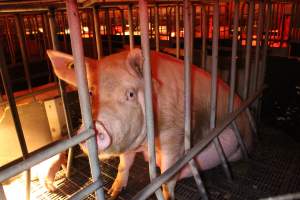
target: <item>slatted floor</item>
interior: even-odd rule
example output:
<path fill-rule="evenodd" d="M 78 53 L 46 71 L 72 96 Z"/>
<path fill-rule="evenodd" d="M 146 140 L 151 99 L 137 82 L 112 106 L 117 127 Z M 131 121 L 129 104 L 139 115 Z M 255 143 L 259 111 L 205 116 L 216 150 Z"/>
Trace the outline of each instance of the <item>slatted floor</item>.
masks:
<path fill-rule="evenodd" d="M 231 164 L 234 177 L 232 182 L 226 179 L 222 170 L 220 167 L 207 171 L 202 174 L 210 199 L 217 200 L 221 200 L 238 199 L 242 200 L 249 199 L 256 199 L 290 193 L 300 192 L 300 148 L 299 144 L 278 130 L 263 127 L 260 140 L 251 154 L 251 159 L 247 161 L 241 161 Z M 57 174 L 56 181 L 58 188 L 57 192 L 53 193 L 47 193 L 37 181 L 32 182 L 32 199 L 65 199 L 84 186 L 91 182 L 90 175 L 89 165 L 86 157 L 77 157 L 74 162 L 70 178 L 65 178 L 62 171 Z M 121 200 L 128 200 L 149 182 L 147 163 L 143 162 L 143 156 L 139 154 L 131 170 L 129 181 L 127 189 L 122 192 L 119 198 Z M 179 181 L 176 187 L 176 199 L 180 199 L 196 200 L 200 198 L 192 178 Z M 118 159 L 104 160 L 101 165 L 105 191 L 110 187 L 117 172 Z M 85 199 L 96 199 L 91 195 Z"/>

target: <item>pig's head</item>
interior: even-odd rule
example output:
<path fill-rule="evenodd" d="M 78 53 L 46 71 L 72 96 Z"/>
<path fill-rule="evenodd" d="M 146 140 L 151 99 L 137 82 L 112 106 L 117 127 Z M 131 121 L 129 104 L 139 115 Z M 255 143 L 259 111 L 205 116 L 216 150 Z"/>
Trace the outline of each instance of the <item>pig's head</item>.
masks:
<path fill-rule="evenodd" d="M 103 157 L 108 156 L 115 155 L 138 148 L 145 140 L 146 136 L 145 130 L 143 76 L 142 69 L 143 57 L 140 49 L 135 49 L 128 52 L 124 52 L 112 55 L 104 58 L 100 61 L 87 58 L 85 60 L 88 82 L 91 98 L 93 114 L 93 119 L 95 123 L 96 135 L 99 152 Z M 55 74 L 61 79 L 74 86 L 77 87 L 76 78 L 73 63 L 73 56 L 55 51 L 49 50 L 47 52 L 53 65 Z"/>

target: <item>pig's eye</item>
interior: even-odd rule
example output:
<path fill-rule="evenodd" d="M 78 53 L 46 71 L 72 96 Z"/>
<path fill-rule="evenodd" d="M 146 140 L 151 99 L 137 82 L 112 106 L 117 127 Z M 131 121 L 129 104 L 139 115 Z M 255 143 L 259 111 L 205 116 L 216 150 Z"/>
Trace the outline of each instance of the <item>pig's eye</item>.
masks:
<path fill-rule="evenodd" d="M 126 99 L 127 101 L 134 100 L 136 98 L 136 94 L 135 90 L 131 89 L 130 89 L 126 91 Z"/>

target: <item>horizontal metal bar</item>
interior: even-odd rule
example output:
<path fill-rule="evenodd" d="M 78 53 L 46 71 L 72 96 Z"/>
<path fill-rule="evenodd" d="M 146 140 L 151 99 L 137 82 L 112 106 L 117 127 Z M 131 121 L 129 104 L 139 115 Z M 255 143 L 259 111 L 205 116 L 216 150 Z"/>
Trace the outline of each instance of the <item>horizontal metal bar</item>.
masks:
<path fill-rule="evenodd" d="M 145 187 L 131 199 L 135 200 L 140 200 L 148 198 L 155 191 L 165 182 L 168 180 L 174 175 L 192 159 L 208 145 L 212 142 L 214 138 L 218 137 L 223 130 L 232 123 L 232 121 L 236 119 L 241 112 L 242 112 L 252 103 L 259 97 L 265 88 L 266 87 L 264 87 L 259 90 L 251 97 L 246 100 L 235 112 L 229 114 L 228 116 L 223 123 L 215 128 L 208 132 L 208 137 L 204 138 L 203 140 L 199 142 L 182 157 L 171 167 L 160 176 L 152 180 L 151 184 L 150 184 Z"/>
<path fill-rule="evenodd" d="M 82 189 L 78 192 L 73 195 L 68 199 L 73 200 L 79 200 L 83 199 L 87 196 L 94 192 L 96 190 L 101 187 L 103 187 L 103 185 L 99 179 L 98 180 L 94 182 Z"/>
<path fill-rule="evenodd" d="M 60 141 L 56 143 L 52 146 L 48 148 L 46 148 L 40 151 L 35 152 L 31 154 L 29 154 L 27 159 L 19 163 L 4 169 L 0 171 L 0 182 L 4 182 L 3 181 L 20 173 L 45 160 L 79 143 L 88 139 L 92 136 L 94 136 L 94 130 L 92 129 L 87 129 L 81 133 L 69 139 Z"/>

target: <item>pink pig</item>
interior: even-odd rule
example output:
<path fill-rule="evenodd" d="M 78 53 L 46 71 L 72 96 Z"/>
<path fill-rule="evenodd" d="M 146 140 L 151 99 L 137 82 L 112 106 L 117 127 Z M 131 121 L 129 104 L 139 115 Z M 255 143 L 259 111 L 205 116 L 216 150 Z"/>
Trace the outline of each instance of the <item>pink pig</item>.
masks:
<path fill-rule="evenodd" d="M 93 117 L 97 134 L 97 141 L 100 158 L 119 156 L 120 160 L 117 176 L 109 192 L 115 198 L 127 184 L 129 172 L 137 152 L 142 152 L 147 156 L 147 151 L 144 94 L 143 63 L 144 59 L 141 50 L 135 49 L 128 52 L 123 52 L 106 57 L 99 61 L 87 58 L 85 60 L 87 71 L 88 83 L 92 97 Z M 184 105 L 183 62 L 170 56 L 151 51 L 153 95 L 156 137 L 155 136 L 157 160 L 162 173 L 177 161 L 179 157 L 184 155 Z M 211 79 L 210 74 L 197 67 L 192 66 L 192 143 L 194 144 L 203 138 L 209 129 L 210 109 L 210 97 Z M 70 67 L 73 62 L 73 56 L 63 53 L 49 50 L 48 53 L 57 76 L 76 87 L 76 79 L 74 70 Z M 219 138 L 228 160 L 233 161 L 241 158 L 241 151 L 233 132 L 232 128 L 226 128 Z M 201 153 L 196 158 L 199 169 L 204 170 L 212 168 L 220 164 L 220 160 L 212 143 Z M 227 103 L 229 88 L 222 80 L 218 80 L 218 90 L 217 123 L 221 123 L 227 111 Z M 163 186 L 164 199 L 174 199 L 174 190 L 177 180 L 191 175 L 189 167 L 187 166 Z M 252 139 L 248 122 L 244 113 L 236 120 L 247 148 L 251 147 Z M 241 99 L 235 95 L 235 109 L 241 104 Z"/>

